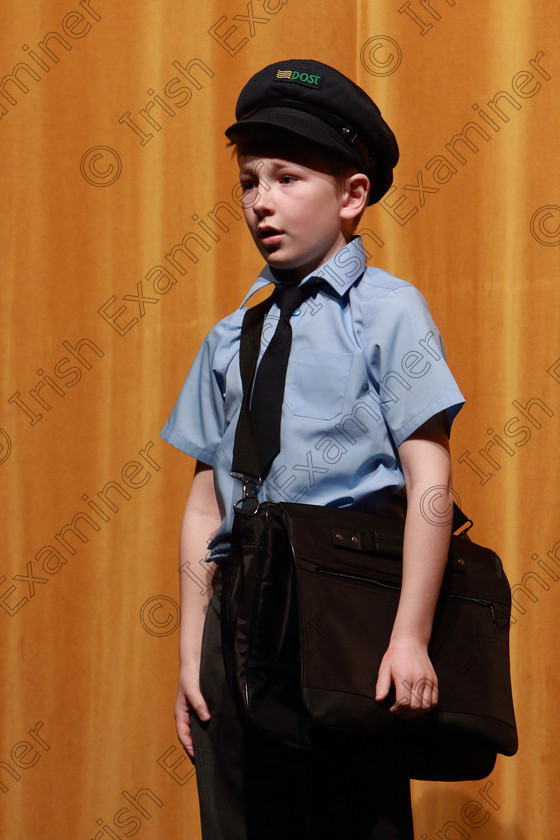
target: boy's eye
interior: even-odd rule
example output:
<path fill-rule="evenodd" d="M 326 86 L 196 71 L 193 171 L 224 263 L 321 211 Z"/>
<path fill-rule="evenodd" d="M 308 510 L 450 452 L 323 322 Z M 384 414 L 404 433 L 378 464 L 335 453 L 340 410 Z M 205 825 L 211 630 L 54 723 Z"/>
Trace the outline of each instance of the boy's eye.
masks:
<path fill-rule="evenodd" d="M 280 181 L 282 182 L 280 183 L 288 184 L 293 182 L 297 179 L 293 176 L 286 175 L 281 177 Z"/>
<path fill-rule="evenodd" d="M 251 189 L 255 189 L 256 185 L 254 181 L 250 180 L 243 180 L 240 182 L 241 186 L 244 193 L 253 190 Z"/>

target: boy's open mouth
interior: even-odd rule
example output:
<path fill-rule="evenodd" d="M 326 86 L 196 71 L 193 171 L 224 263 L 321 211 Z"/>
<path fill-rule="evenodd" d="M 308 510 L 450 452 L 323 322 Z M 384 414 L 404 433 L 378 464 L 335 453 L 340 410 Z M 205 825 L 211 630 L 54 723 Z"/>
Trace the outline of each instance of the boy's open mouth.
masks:
<path fill-rule="evenodd" d="M 272 237 L 279 236 L 283 233 L 278 230 L 271 227 L 259 227 L 257 230 L 258 237 L 264 240 Z"/>

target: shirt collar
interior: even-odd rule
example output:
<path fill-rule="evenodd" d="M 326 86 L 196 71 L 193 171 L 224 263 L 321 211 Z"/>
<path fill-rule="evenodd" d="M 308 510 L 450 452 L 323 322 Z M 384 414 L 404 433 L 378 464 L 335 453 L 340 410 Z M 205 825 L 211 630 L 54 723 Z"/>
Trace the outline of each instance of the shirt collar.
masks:
<path fill-rule="evenodd" d="M 306 276 L 299 285 L 302 285 L 316 278 L 320 279 L 327 284 L 340 296 L 344 295 L 347 290 L 361 277 L 365 270 L 367 257 L 360 237 L 356 236 L 315 271 Z M 270 283 L 278 285 L 278 281 L 267 264 L 241 303 L 242 308 L 245 304 L 256 291 Z"/>

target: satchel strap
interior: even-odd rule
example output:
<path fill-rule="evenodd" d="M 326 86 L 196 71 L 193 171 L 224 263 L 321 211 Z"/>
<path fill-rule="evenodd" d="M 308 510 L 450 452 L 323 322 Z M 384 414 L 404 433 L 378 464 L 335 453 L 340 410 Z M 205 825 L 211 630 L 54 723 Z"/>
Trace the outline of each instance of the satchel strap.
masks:
<path fill-rule="evenodd" d="M 251 387 L 254 379 L 260 347 L 262 329 L 265 317 L 272 305 L 274 296 L 274 291 L 270 297 L 246 311 L 242 324 L 240 350 L 240 368 L 243 391 L 243 398 L 235 436 L 231 475 L 244 481 L 244 498 L 249 487 L 249 482 L 257 486 L 261 484 L 256 438 L 252 424 L 249 409 L 250 405 Z"/>

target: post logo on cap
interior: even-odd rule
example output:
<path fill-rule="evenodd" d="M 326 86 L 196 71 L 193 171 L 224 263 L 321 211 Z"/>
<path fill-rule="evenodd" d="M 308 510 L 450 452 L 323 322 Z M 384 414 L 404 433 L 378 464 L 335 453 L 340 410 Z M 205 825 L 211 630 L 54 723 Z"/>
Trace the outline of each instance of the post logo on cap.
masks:
<path fill-rule="evenodd" d="M 278 70 L 275 78 L 279 80 L 293 82 L 304 85 L 308 87 L 320 87 L 322 78 L 320 75 L 315 75 L 300 71 L 294 70 Z"/>

